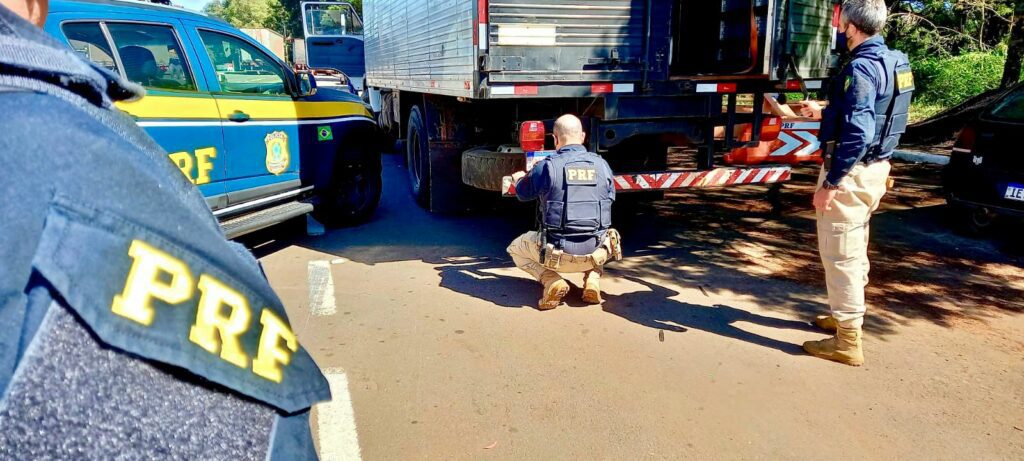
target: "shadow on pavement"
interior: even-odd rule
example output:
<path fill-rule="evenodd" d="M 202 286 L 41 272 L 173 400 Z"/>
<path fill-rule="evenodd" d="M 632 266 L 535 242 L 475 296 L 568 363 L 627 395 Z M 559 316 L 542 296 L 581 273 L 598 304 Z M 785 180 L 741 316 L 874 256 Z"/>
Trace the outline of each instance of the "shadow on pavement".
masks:
<path fill-rule="evenodd" d="M 512 265 L 511 261 L 491 258 L 474 258 L 468 261 L 453 262 L 435 267 L 441 278 L 439 286 L 459 293 L 465 294 L 506 308 L 534 308 L 541 293 L 540 284 L 531 279 L 503 276 L 490 273 L 489 269 L 506 268 Z"/>
<path fill-rule="evenodd" d="M 684 332 L 691 328 L 777 350 L 792 355 L 806 355 L 800 345 L 777 340 L 746 331 L 736 326 L 737 323 L 749 323 L 776 329 L 791 329 L 810 332 L 821 332 L 806 322 L 782 319 L 761 315 L 719 304 L 708 307 L 671 299 L 680 293 L 673 290 L 650 283 L 635 277 L 625 276 L 624 278 L 647 287 L 650 291 L 635 292 L 622 295 L 606 295 L 603 310 L 638 324 L 652 328 L 677 332 Z"/>
<path fill-rule="evenodd" d="M 685 332 L 691 328 L 777 350 L 793 355 L 804 355 L 799 345 L 777 340 L 746 331 L 735 325 L 739 323 L 748 323 L 770 328 L 819 332 L 807 323 L 761 315 L 719 304 L 704 306 L 672 299 L 678 292 L 638 278 L 617 272 L 608 274 L 607 278 L 623 278 L 649 289 L 620 295 L 604 294 L 603 311 L 640 325 L 659 330 L 674 332 Z M 520 277 L 497 275 L 491 270 L 510 267 L 510 261 L 490 258 L 467 258 L 435 267 L 441 278 L 440 286 L 505 308 L 524 308 L 533 309 L 541 292 L 540 284 L 532 280 Z M 573 286 L 565 301 L 568 308 L 588 306 L 580 300 L 581 288 Z"/>
<path fill-rule="evenodd" d="M 663 329 L 666 322 L 712 332 L 791 353 L 796 345 L 778 344 L 735 328 L 732 323 L 746 321 L 771 327 L 796 328 L 803 323 L 774 319 L 726 307 L 708 308 L 671 300 L 678 293 L 658 287 L 658 281 L 669 281 L 678 286 L 698 286 L 709 294 L 709 305 L 717 298 L 742 299 L 781 316 L 807 318 L 826 311 L 824 282 L 810 207 L 814 170 L 801 168 L 781 192 L 782 213 L 775 213 L 765 197 L 765 187 L 754 187 L 673 193 L 664 201 L 616 211 L 616 227 L 622 231 L 627 259 L 612 266 L 610 277 L 623 276 L 652 287 L 650 291 L 609 298 L 605 310 L 634 322 Z M 957 236 L 942 222 L 937 170 L 924 166 L 896 165 L 897 188 L 890 192 L 872 223 L 872 280 L 868 288 L 869 312 L 866 328 L 879 337 L 895 333 L 899 326 L 917 318 L 949 327 L 961 319 L 984 320 L 1000 314 L 1024 312 L 1024 275 L 1020 256 L 1005 254 L 998 243 Z M 300 231 L 264 246 L 271 252 L 288 245 L 297 245 L 369 265 L 403 261 L 421 261 L 436 266 L 442 287 L 510 308 L 533 307 L 541 290 L 534 282 L 523 278 L 496 276 L 486 270 L 513 266 L 504 251 L 511 239 L 533 227 L 533 205 L 506 200 L 488 211 L 471 216 L 447 216 L 428 213 L 413 202 L 399 156 L 384 157 L 385 194 L 374 220 L 360 226 L 334 230 L 321 237 L 306 237 Z"/>

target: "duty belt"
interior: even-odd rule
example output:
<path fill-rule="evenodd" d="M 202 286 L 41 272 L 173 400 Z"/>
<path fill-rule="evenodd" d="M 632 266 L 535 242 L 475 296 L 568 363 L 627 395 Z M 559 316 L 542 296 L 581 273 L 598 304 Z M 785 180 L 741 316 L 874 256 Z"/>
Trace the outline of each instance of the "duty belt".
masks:
<path fill-rule="evenodd" d="M 836 145 L 835 141 L 829 141 L 824 144 L 823 153 L 823 159 L 824 169 L 827 171 L 831 171 L 832 163 L 835 151 Z M 883 156 L 881 155 L 866 155 L 857 162 L 862 163 L 869 165 L 882 161 L 889 160 L 892 155 L 891 154 Z"/>

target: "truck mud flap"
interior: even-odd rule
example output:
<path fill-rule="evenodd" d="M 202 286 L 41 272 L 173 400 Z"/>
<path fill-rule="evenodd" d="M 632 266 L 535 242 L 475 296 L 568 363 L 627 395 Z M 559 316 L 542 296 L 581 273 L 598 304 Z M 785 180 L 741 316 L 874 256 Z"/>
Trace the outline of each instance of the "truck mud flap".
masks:
<path fill-rule="evenodd" d="M 439 213 L 456 213 L 465 211 L 468 192 L 462 181 L 461 162 L 463 147 L 457 143 L 430 141 L 429 146 L 429 172 L 430 178 L 429 211 Z"/>

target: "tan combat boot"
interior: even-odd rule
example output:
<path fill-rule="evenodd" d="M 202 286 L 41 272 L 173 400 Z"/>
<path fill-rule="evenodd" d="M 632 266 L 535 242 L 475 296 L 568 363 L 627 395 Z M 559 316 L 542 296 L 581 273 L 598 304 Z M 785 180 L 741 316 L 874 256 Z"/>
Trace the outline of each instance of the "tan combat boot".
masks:
<path fill-rule="evenodd" d="M 818 327 L 826 331 L 833 332 L 837 330 L 838 325 L 836 319 L 831 315 L 819 315 L 814 319 L 813 323 Z"/>
<path fill-rule="evenodd" d="M 568 292 L 570 288 L 567 282 L 556 273 L 552 271 L 545 271 L 541 276 L 540 280 L 544 287 L 544 296 L 539 300 L 538 307 L 539 310 L 548 310 L 553 309 L 560 305 L 562 300 Z"/>
<path fill-rule="evenodd" d="M 584 279 L 584 285 L 582 299 L 585 302 L 592 305 L 596 304 L 600 304 L 604 301 L 601 296 L 601 292 L 599 282 L 600 276 L 592 276 L 592 272 L 587 272 Z"/>
<path fill-rule="evenodd" d="M 845 328 L 841 326 L 837 326 L 836 336 L 817 341 L 808 341 L 803 344 L 803 349 L 812 355 L 817 357 L 842 363 L 853 366 L 861 366 L 864 362 L 862 347 L 862 330 L 858 328 Z"/>

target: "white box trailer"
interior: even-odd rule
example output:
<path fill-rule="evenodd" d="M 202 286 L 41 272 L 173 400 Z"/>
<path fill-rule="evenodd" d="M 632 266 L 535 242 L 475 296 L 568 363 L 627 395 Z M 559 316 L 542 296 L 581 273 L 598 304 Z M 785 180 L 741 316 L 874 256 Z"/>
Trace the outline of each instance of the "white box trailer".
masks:
<path fill-rule="evenodd" d="M 299 39 L 297 38 L 293 40 L 292 49 L 292 64 L 297 66 L 304 67 L 308 66 L 306 47 L 304 39 Z"/>
<path fill-rule="evenodd" d="M 579 114 L 588 130 L 588 148 L 606 157 L 618 174 L 649 173 L 666 169 L 668 148 L 685 145 L 701 146 L 696 162 L 698 173 L 687 177 L 715 179 L 670 182 L 678 187 L 723 186 L 784 180 L 789 175 L 730 168 L 715 168 L 716 152 L 759 140 L 760 129 L 749 140 L 734 140 L 733 129 L 740 122 L 760 127 L 767 120 L 759 109 L 747 114 L 736 110 L 738 94 L 751 94 L 754 107 L 761 107 L 764 94 L 788 90 L 821 89 L 836 61 L 834 46 L 839 6 L 835 0 L 561 0 L 365 0 L 364 15 L 367 84 L 371 104 L 380 115 L 381 126 L 405 140 L 412 187 L 421 204 L 437 210 L 457 208 L 463 186 L 502 191 L 502 177 L 524 167 L 526 155 L 517 150 L 521 124 L 539 120 L 547 132 L 554 118 L 565 112 Z M 643 177 L 628 177 L 616 184 L 646 183 Z M 728 135 L 716 143 L 715 126 Z"/>
<path fill-rule="evenodd" d="M 240 30 L 248 35 L 261 44 L 282 60 L 287 62 L 287 56 L 285 53 L 285 41 L 282 35 L 269 29 L 261 28 L 244 28 Z"/>

